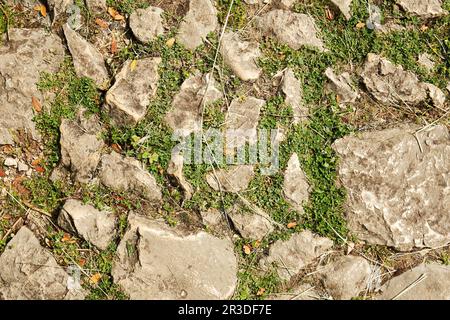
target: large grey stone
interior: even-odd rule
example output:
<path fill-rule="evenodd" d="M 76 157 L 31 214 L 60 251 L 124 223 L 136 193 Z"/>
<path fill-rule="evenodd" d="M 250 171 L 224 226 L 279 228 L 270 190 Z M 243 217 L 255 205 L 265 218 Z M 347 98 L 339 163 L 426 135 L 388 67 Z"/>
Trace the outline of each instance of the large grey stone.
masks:
<path fill-rule="evenodd" d="M 216 88 L 216 83 L 211 74 L 202 74 L 197 72 L 193 75 L 184 81 L 180 89 L 180 92 L 176 94 L 172 103 L 172 107 L 165 116 L 165 121 L 170 128 L 178 134 L 182 136 L 187 136 L 191 133 L 200 130 L 202 125 L 202 111 L 205 106 L 223 97 L 223 93 Z"/>
<path fill-rule="evenodd" d="M 397 0 L 397 4 L 398 4 L 407 12 L 419 16 L 423 18 L 432 18 L 437 17 L 448 14 L 448 12 L 442 8 L 442 0 Z"/>
<path fill-rule="evenodd" d="M 267 269 L 274 265 L 281 279 L 288 280 L 299 272 L 304 267 L 323 254 L 333 246 L 333 242 L 329 239 L 313 234 L 310 230 L 306 230 L 299 233 L 293 234 L 288 241 L 278 240 L 270 246 L 268 256 L 261 259 L 260 261 L 260 265 L 263 269 Z"/>
<path fill-rule="evenodd" d="M 81 237 L 94 245 L 101 250 L 106 250 L 116 234 L 116 219 L 112 212 L 104 210 L 100 211 L 91 205 L 87 204 L 83 204 L 80 200 L 68 199 L 64 205 L 57 219 L 58 225 L 68 232 Z"/>
<path fill-rule="evenodd" d="M 265 36 L 271 36 L 277 39 L 280 43 L 285 44 L 295 50 L 297 50 L 304 46 L 314 47 L 320 51 L 325 51 L 324 45 L 321 39 L 317 35 L 317 28 L 314 21 L 310 16 L 285 10 L 276 9 L 262 15 L 261 17 L 255 18 L 255 21 L 257 26 Z"/>
<path fill-rule="evenodd" d="M 233 252 L 233 246 L 230 241 L 217 238 L 205 232 L 186 234 L 177 229 L 171 228 L 158 221 L 130 214 L 128 221 L 129 228 L 119 245 L 112 270 L 113 281 L 121 286 L 131 299 L 190 299 L 194 300 L 215 299 L 229 299 L 233 295 L 237 282 L 237 262 Z"/>
<path fill-rule="evenodd" d="M 98 49 L 82 37 L 67 24 L 63 24 L 63 28 L 64 32 L 70 52 L 71 53 L 76 74 L 80 77 L 88 77 L 94 81 L 98 88 L 106 90 L 109 85 L 109 75 L 102 55 Z"/>
<path fill-rule="evenodd" d="M 157 7 L 150 6 L 145 9 L 138 9 L 130 15 L 129 24 L 132 31 L 136 38 L 143 43 L 152 41 L 158 36 L 164 33 L 162 14 L 163 14 L 163 10 Z"/>
<path fill-rule="evenodd" d="M 83 183 L 87 183 L 93 179 L 101 156 L 101 150 L 104 146 L 103 140 L 99 137 L 100 133 L 100 128 L 97 117 L 93 115 L 86 119 L 84 109 L 78 113 L 77 119 L 73 120 L 63 119 L 61 123 L 60 130 L 61 163 L 66 167 L 71 170 L 72 177 L 77 181 Z"/>
<path fill-rule="evenodd" d="M 11 28 L 9 31 L 9 42 L 3 37 L 0 48 L 0 126 L 2 138 L 2 143 L 12 143 L 14 130 L 23 129 L 29 131 L 36 140 L 40 137 L 32 120 L 34 116 L 32 104 L 32 98 L 34 97 L 42 102 L 44 98 L 35 84 L 40 81 L 40 72 L 46 72 L 53 73 L 58 71 L 60 65 L 64 59 L 64 48 L 59 37 L 53 34 L 50 34 L 43 29 L 17 29 Z"/>
<path fill-rule="evenodd" d="M 122 191 L 136 193 L 148 200 L 154 202 L 160 202 L 162 198 L 161 190 L 155 179 L 150 173 L 143 169 L 139 161 L 133 158 L 127 157 L 123 157 L 114 151 L 109 154 L 103 155 L 101 159 L 101 166 L 99 176 L 101 183 L 115 191 L 124 192 Z"/>
<path fill-rule="evenodd" d="M 433 247 L 443 245 L 450 242 L 450 155 L 450 137 L 446 126 L 433 126 L 414 134 L 420 127 L 413 125 L 347 136 L 336 141 L 333 146 L 340 158 L 338 169 L 339 179 L 347 191 L 346 214 L 349 229 L 359 238 L 369 243 L 392 246 L 399 250 L 409 250 L 415 247 Z"/>
<path fill-rule="evenodd" d="M 244 41 L 240 39 L 237 33 L 230 32 L 226 32 L 222 39 L 220 50 L 225 64 L 232 69 L 232 70 L 242 81 L 249 81 L 258 79 L 262 71 L 257 64 L 257 60 L 261 55 L 261 53 L 258 42 Z"/>
<path fill-rule="evenodd" d="M 385 300 L 389 300 L 393 299 L 402 300 L 450 300 L 450 266 L 441 265 L 436 263 L 429 264 L 422 264 L 391 279 L 382 286 L 382 294 L 376 299 Z"/>
<path fill-rule="evenodd" d="M 309 110 L 307 106 L 303 102 L 303 94 L 302 85 L 295 75 L 292 69 L 288 68 L 284 73 L 282 82 L 281 89 L 285 96 L 285 103 L 291 106 L 293 111 L 294 118 L 292 123 L 297 124 L 306 120 L 307 120 L 309 114 Z"/>
<path fill-rule="evenodd" d="M 221 169 L 215 170 L 215 174 L 211 170 L 206 176 L 206 181 L 214 190 L 218 191 L 231 192 L 236 193 L 241 191 L 246 190 L 251 180 L 254 176 L 254 171 L 253 166 L 249 165 L 235 165 L 237 166 L 232 166 L 226 169 Z"/>
<path fill-rule="evenodd" d="M 325 74 L 330 82 L 329 84 L 331 88 L 337 95 L 340 103 L 352 103 L 356 101 L 360 96 L 357 90 L 354 89 L 354 84 L 353 84 L 349 73 L 345 72 L 339 75 L 335 75 L 333 68 L 326 68 Z"/>
<path fill-rule="evenodd" d="M 336 258 L 323 269 L 322 273 L 322 280 L 327 291 L 337 300 L 348 300 L 355 297 L 358 297 L 360 293 L 371 287 L 371 281 L 372 267 L 366 259 L 358 256 L 341 256 Z"/>
<path fill-rule="evenodd" d="M 180 25 L 178 34 L 176 38 L 178 42 L 190 50 L 193 50 L 202 44 L 204 39 L 206 38 L 209 33 L 215 31 L 218 25 L 217 12 L 212 1 L 210 0 L 190 0 L 189 5 L 189 10 Z"/>
<path fill-rule="evenodd" d="M 51 253 L 40 245 L 39 241 L 31 231 L 26 227 L 22 227 L 7 245 L 5 250 L 0 257 L 0 300 L 63 300 L 84 299 L 86 293 L 81 287 L 69 286 L 71 280 L 62 267 L 58 265 Z"/>
<path fill-rule="evenodd" d="M 145 117 L 150 100 L 156 93 L 159 79 L 158 68 L 161 58 L 146 58 L 138 60 L 130 60 L 126 61 L 120 72 L 116 75 L 114 85 L 108 91 L 106 95 L 106 108 L 109 109 L 110 114 L 116 124 L 125 125 L 135 125 Z"/>
<path fill-rule="evenodd" d="M 384 104 L 389 105 L 404 105 L 402 104 L 414 105 L 418 104 L 426 99 L 427 95 L 426 88 L 419 80 L 415 74 L 409 71 L 405 71 L 402 66 L 396 65 L 382 57 L 371 53 L 368 56 L 361 76 L 369 92 L 373 95 L 375 99 Z"/>
<path fill-rule="evenodd" d="M 307 203 L 309 197 L 310 187 L 306 176 L 301 167 L 298 156 L 295 152 L 290 158 L 288 162 L 286 170 L 284 174 L 283 194 L 286 199 L 293 207 L 296 210 L 300 213 L 304 213 L 303 205 Z"/>

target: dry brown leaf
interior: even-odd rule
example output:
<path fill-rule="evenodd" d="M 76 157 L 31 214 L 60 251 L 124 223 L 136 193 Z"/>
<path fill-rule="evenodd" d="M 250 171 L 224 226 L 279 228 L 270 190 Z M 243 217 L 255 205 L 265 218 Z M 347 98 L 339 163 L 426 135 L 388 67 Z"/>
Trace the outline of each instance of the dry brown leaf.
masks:
<path fill-rule="evenodd" d="M 122 153 L 122 149 L 119 144 L 113 143 L 111 146 L 112 149 L 118 153 Z"/>
<path fill-rule="evenodd" d="M 34 168 L 36 172 L 43 173 L 45 172 L 45 169 L 43 167 L 39 166 L 35 166 Z"/>
<path fill-rule="evenodd" d="M 259 248 L 261 244 L 261 242 L 262 241 L 258 240 L 254 242 L 253 247 L 255 248 Z"/>
<path fill-rule="evenodd" d="M 97 25 L 104 29 L 107 29 L 109 26 L 107 22 L 99 18 L 96 18 L 95 21 Z"/>
<path fill-rule="evenodd" d="M 81 268 L 82 267 L 86 264 L 86 259 L 82 258 L 80 258 L 78 262 L 78 264 Z"/>
<path fill-rule="evenodd" d="M 289 223 L 288 222 L 287 227 L 288 229 L 292 229 L 296 227 L 297 226 L 297 222 L 294 221 Z"/>
<path fill-rule="evenodd" d="M 113 35 L 111 43 L 111 53 L 115 55 L 118 51 L 118 47 L 117 42 L 114 37 Z"/>
<path fill-rule="evenodd" d="M 125 20 L 124 16 L 123 16 L 115 9 L 111 7 L 109 7 L 108 10 L 108 12 L 114 20 L 121 21 Z"/>
<path fill-rule="evenodd" d="M 334 18 L 334 14 L 327 6 L 325 10 L 326 16 L 326 18 L 329 20 L 333 20 Z"/>
<path fill-rule="evenodd" d="M 39 113 L 40 112 L 42 111 L 42 107 L 40 102 L 37 98 L 33 96 L 32 99 L 32 105 L 34 110 Z"/>
<path fill-rule="evenodd" d="M 265 293 L 266 289 L 264 288 L 260 288 L 257 293 L 257 296 L 261 296 Z"/>
<path fill-rule="evenodd" d="M 102 277 L 100 273 L 97 273 L 93 275 L 90 278 L 90 283 L 95 285 L 96 284 L 98 283 L 101 278 Z"/>
<path fill-rule="evenodd" d="M 250 255 L 252 251 L 252 249 L 250 245 L 247 244 L 243 246 L 243 250 L 246 255 Z"/>
<path fill-rule="evenodd" d="M 5 177 L 6 175 L 5 171 L 4 170 L 0 168 L 0 177 Z"/>
<path fill-rule="evenodd" d="M 420 29 L 423 33 L 424 32 L 427 30 L 428 30 L 429 27 L 426 25 L 422 25 Z"/>

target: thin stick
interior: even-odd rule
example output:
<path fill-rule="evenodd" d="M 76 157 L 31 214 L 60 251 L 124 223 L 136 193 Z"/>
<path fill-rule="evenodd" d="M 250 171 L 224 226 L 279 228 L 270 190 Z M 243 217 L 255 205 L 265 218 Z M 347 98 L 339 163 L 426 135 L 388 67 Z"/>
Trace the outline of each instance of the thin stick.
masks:
<path fill-rule="evenodd" d="M 427 274 L 422 274 L 421 276 L 407 287 L 404 289 L 394 297 L 390 300 L 395 300 L 399 298 L 400 296 L 404 294 L 411 289 L 416 286 L 421 282 L 427 278 Z"/>

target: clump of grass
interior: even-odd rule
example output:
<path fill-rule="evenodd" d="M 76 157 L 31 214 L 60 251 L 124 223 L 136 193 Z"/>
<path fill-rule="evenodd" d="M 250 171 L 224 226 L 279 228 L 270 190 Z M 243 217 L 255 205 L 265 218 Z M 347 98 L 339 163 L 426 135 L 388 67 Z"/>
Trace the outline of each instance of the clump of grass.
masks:
<path fill-rule="evenodd" d="M 234 0 L 234 1 L 228 20 L 227 26 L 232 29 L 237 30 L 241 29 L 246 26 L 247 20 L 247 14 L 248 10 L 244 1 L 245 0 Z M 218 17 L 219 21 L 222 25 L 224 24 L 231 4 L 231 0 L 218 0 Z"/>

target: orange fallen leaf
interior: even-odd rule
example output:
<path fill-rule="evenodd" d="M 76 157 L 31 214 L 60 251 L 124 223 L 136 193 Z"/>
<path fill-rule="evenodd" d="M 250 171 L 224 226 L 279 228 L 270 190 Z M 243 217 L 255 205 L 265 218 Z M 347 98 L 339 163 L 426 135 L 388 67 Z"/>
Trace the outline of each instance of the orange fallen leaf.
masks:
<path fill-rule="evenodd" d="M 42 167 L 40 166 L 36 166 L 34 167 L 35 171 L 36 171 L 40 173 L 44 173 L 45 171 L 46 170 Z"/>
<path fill-rule="evenodd" d="M 71 240 L 71 238 L 70 234 L 66 233 L 64 233 L 63 238 L 62 237 L 61 242 L 67 242 Z"/>
<path fill-rule="evenodd" d="M 95 23 L 99 26 L 104 29 L 107 29 L 109 25 L 108 24 L 107 22 L 102 19 L 98 18 L 96 18 L 95 21 Z"/>
<path fill-rule="evenodd" d="M 42 5 L 36 5 L 34 8 L 34 10 L 40 12 L 40 14 L 44 17 L 48 16 L 47 15 L 47 10 L 45 6 L 45 5 L 40 4 Z"/>
<path fill-rule="evenodd" d="M 289 223 L 288 222 L 287 227 L 288 229 L 292 229 L 296 227 L 297 226 L 297 222 L 294 221 Z"/>
<path fill-rule="evenodd" d="M 2 169 L 0 169 L 0 177 L 5 177 L 6 175 L 5 171 Z"/>
<path fill-rule="evenodd" d="M 112 149 L 118 153 L 121 153 L 122 151 L 122 149 L 119 144 L 115 143 L 114 142 L 111 146 Z"/>
<path fill-rule="evenodd" d="M 108 10 L 108 12 L 114 20 L 120 21 L 121 20 L 125 20 L 124 16 L 123 16 L 115 9 L 111 7 L 109 7 Z"/>
<path fill-rule="evenodd" d="M 254 242 L 253 247 L 255 248 L 259 248 L 261 244 L 261 242 L 262 241 L 258 240 Z"/>
<path fill-rule="evenodd" d="M 260 288 L 257 293 L 257 296 L 261 296 L 265 293 L 266 289 L 264 288 Z"/>
<path fill-rule="evenodd" d="M 118 51 L 118 47 L 117 42 L 114 37 L 112 37 L 111 46 L 111 52 L 112 54 L 116 54 Z"/>
<path fill-rule="evenodd" d="M 359 22 L 356 24 L 356 28 L 359 29 L 361 29 L 365 27 L 367 25 L 363 22 Z"/>
<path fill-rule="evenodd" d="M 32 99 L 32 105 L 35 111 L 39 113 L 40 112 L 42 111 L 42 107 L 40 102 L 37 98 L 33 96 Z"/>
<path fill-rule="evenodd" d="M 98 283 L 101 278 L 102 277 L 100 273 L 97 273 L 93 275 L 90 278 L 90 280 L 91 284 L 95 284 L 94 285 Z"/>
<path fill-rule="evenodd" d="M 326 16 L 328 20 L 332 20 L 334 19 L 334 15 L 332 11 L 327 7 L 325 10 Z"/>
<path fill-rule="evenodd" d="M 82 267 L 86 264 L 86 259 L 82 258 L 80 258 L 78 262 L 78 264 L 81 268 Z"/>
<path fill-rule="evenodd" d="M 31 163 L 32 166 L 35 167 L 33 166 L 37 166 L 41 163 L 41 159 L 38 158 L 38 159 L 33 160 Z"/>
<path fill-rule="evenodd" d="M 252 250 L 251 246 L 247 244 L 243 246 L 244 253 L 247 255 L 250 255 Z"/>

